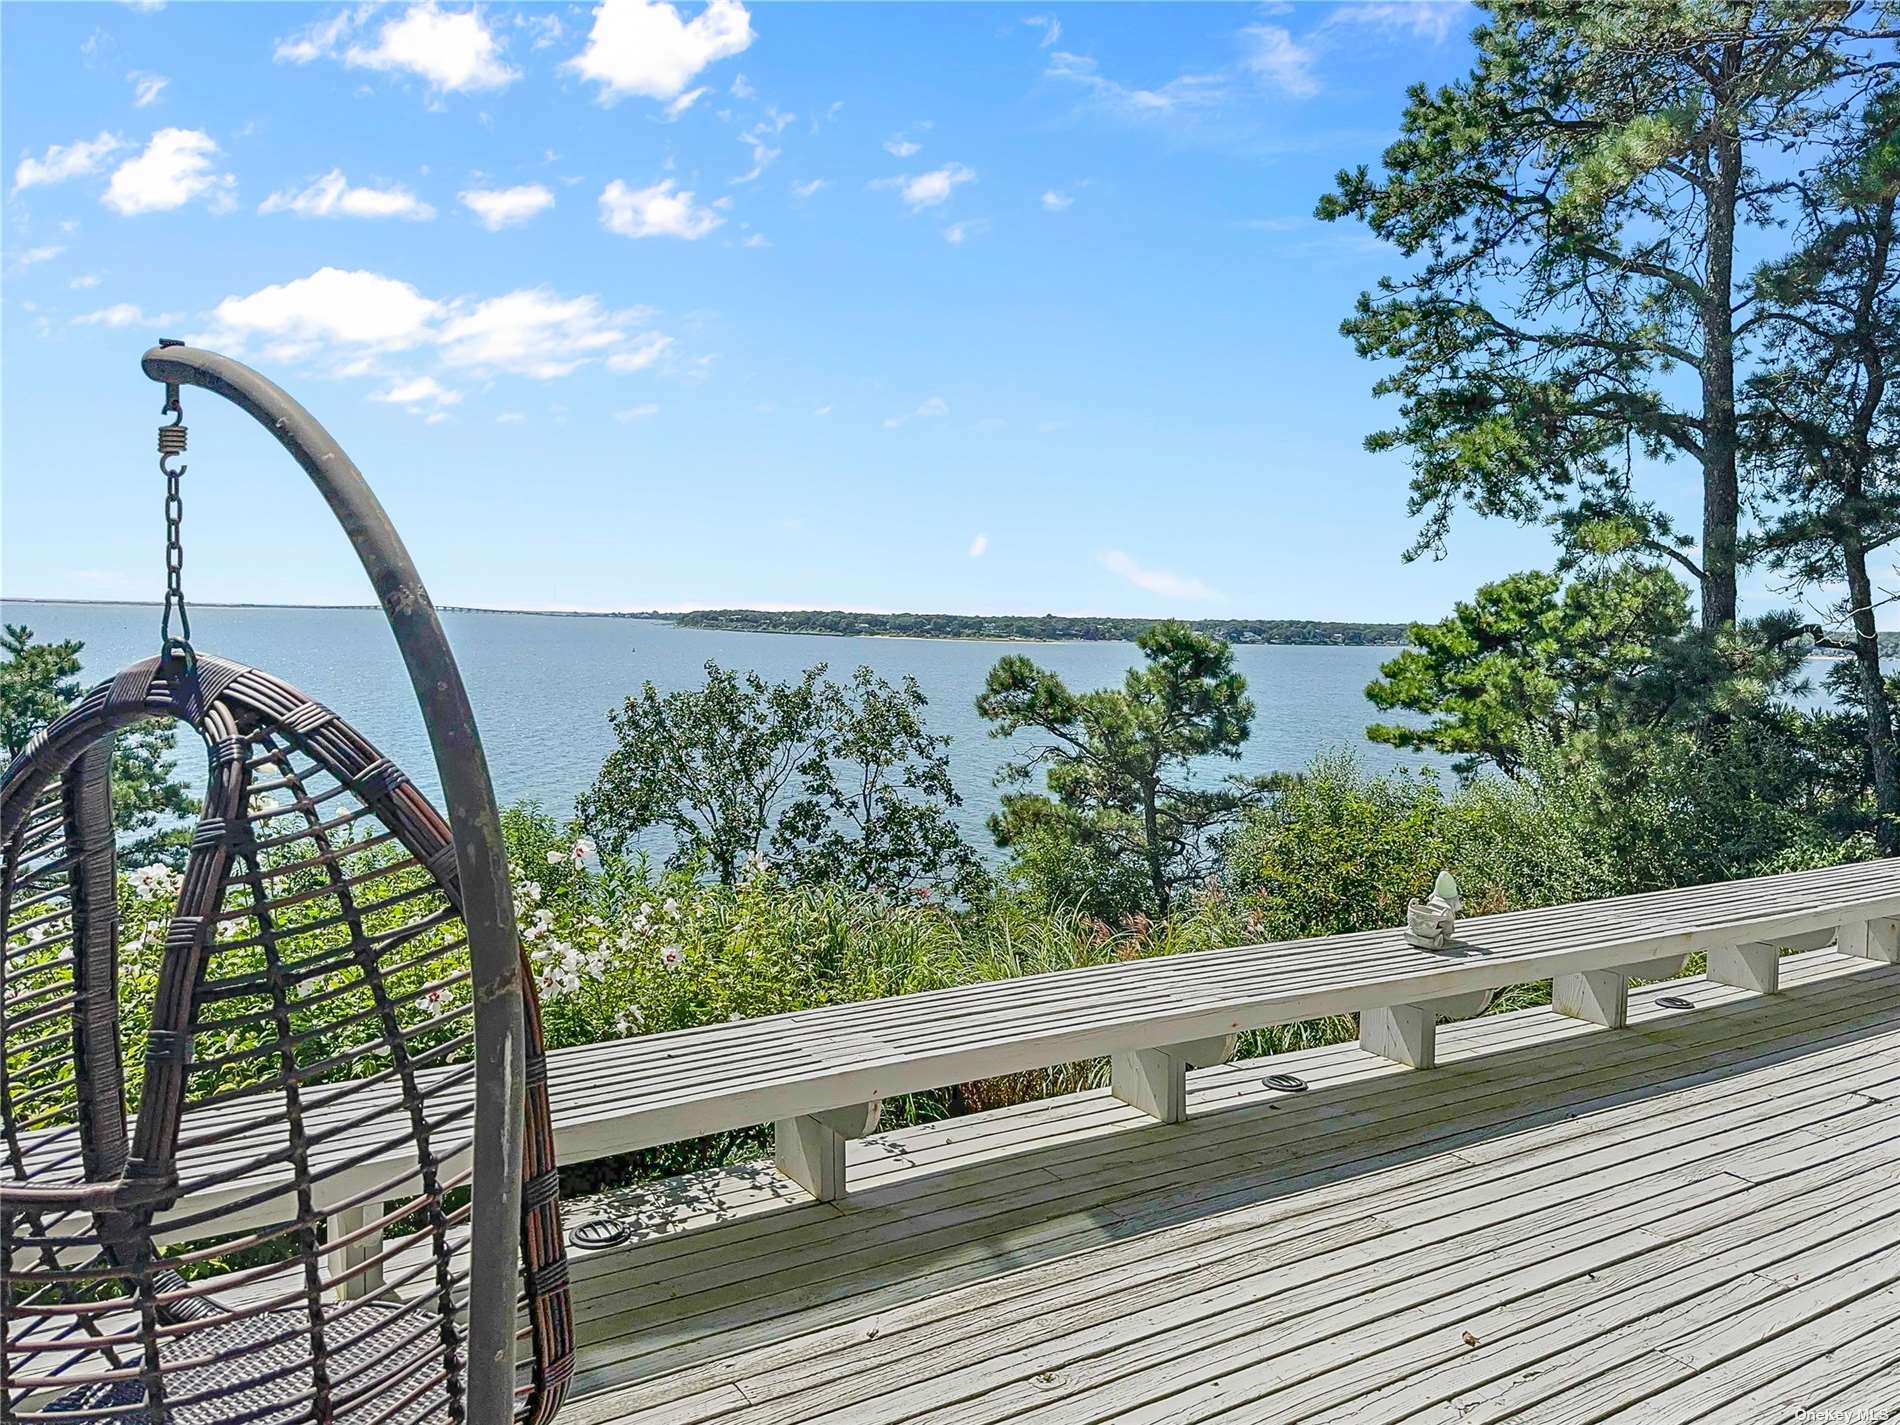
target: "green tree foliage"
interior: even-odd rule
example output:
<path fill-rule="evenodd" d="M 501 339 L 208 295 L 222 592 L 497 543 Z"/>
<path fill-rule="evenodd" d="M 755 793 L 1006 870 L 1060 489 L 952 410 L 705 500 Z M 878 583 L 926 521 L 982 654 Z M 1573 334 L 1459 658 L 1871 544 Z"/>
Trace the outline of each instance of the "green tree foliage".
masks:
<path fill-rule="evenodd" d="M 188 835 L 173 824 L 198 810 L 174 773 L 175 730 L 170 724 L 148 719 L 121 731 L 115 741 L 112 770 L 115 827 L 129 838 L 122 850 L 130 861 L 179 858 Z M 84 647 L 80 641 L 36 642 L 31 628 L 8 624 L 0 637 L 0 737 L 8 762 L 21 753 L 34 733 L 57 718 L 81 695 L 79 656 Z"/>
<path fill-rule="evenodd" d="M 1688 627 L 1687 592 L 1674 576 L 1660 566 L 1631 563 L 1605 566 L 1564 583 L 1555 573 L 1525 572 L 1483 586 L 1443 621 L 1412 625 L 1412 646 L 1381 666 L 1382 677 L 1366 689 L 1369 700 L 1382 711 L 1401 709 L 1425 716 L 1424 724 L 1375 724 L 1366 736 L 1377 742 L 1455 754 L 1457 770 L 1468 774 L 1487 764 L 1512 776 L 1520 776 L 1539 748 L 1563 746 L 1579 733 L 1604 728 L 1637 681 L 1656 668 L 1662 647 Z"/>
<path fill-rule="evenodd" d="M 1540 758 L 1536 779 L 1538 795 L 1590 837 L 1612 867 L 1611 893 L 1620 894 L 1755 876 L 1864 858 L 1875 851 L 1865 827 L 1859 766 L 1841 758 L 1843 724 L 1833 715 L 1813 716 L 1782 705 L 1762 702 L 1729 718 L 1689 730 L 1666 724 L 1608 743 L 1599 754 Z"/>
<path fill-rule="evenodd" d="M 1177 623 L 1163 621 L 1136 640 L 1145 664 L 1129 671 L 1121 688 L 1077 693 L 1023 655 L 1006 655 L 992 668 L 975 706 L 999 737 L 1031 729 L 1048 739 L 1026 756 L 1006 763 L 998 782 L 1019 785 L 1044 768 L 1049 793 L 1006 792 L 990 826 L 1000 846 L 1025 848 L 1032 868 L 1072 850 L 1081 859 L 1075 868 L 1092 883 L 1093 910 L 1127 909 L 1113 902 L 1140 875 L 1143 910 L 1166 916 L 1180 891 L 1211 874 L 1218 837 L 1258 792 L 1236 777 L 1216 786 L 1193 780 L 1191 764 L 1202 757 L 1237 758 L 1255 711 L 1227 644 Z"/>
<path fill-rule="evenodd" d="M 84 644 L 75 640 L 53 643 L 35 642 L 32 629 L 19 625 L 6 625 L 0 635 L 0 714 L 0 740 L 9 761 L 20 754 L 35 733 L 52 722 L 81 694 L 79 656 Z"/>
<path fill-rule="evenodd" d="M 1426 894 L 1441 868 L 1454 871 L 1471 914 L 1610 895 L 1616 888 L 1617 869 L 1601 840 L 1530 776 L 1520 783 L 1489 777 L 1449 791 L 1430 774 L 1367 775 L 1350 756 L 1322 757 L 1304 772 L 1275 778 L 1270 794 L 1248 817 L 1229 849 L 1225 882 L 1251 909 L 1255 937 L 1272 940 L 1390 927 L 1404 922 L 1407 900 Z"/>
<path fill-rule="evenodd" d="M 895 687 L 862 667 L 847 688 L 826 681 L 820 664 L 793 681 L 769 684 L 756 673 L 741 674 L 708 661 L 704 686 L 661 693 L 650 681 L 610 717 L 617 741 L 592 788 L 579 799 L 580 821 L 610 854 L 626 855 L 644 833 L 658 828 L 673 834 L 672 866 L 706 863 L 724 883 L 734 882 L 748 860 L 771 855 L 796 880 L 836 879 L 856 887 L 888 890 L 920 885 L 950 885 L 968 873 L 974 861 L 947 814 L 960 800 L 948 776 L 947 739 L 930 735 L 924 720 L 926 699 L 912 678 Z"/>
<path fill-rule="evenodd" d="M 1738 540 L 1737 373 L 1749 332 L 1767 318 L 1767 291 L 1736 295 L 1737 238 L 1781 220 L 1790 145 L 1813 155 L 1834 141 L 1858 89 L 1876 72 L 1873 7 L 1788 0 L 1664 0 L 1642 5 L 1579 5 L 1552 0 L 1496 0 L 1473 40 L 1478 55 L 1468 77 L 1434 92 L 1415 86 L 1380 172 L 1344 170 L 1316 210 L 1323 219 L 1357 218 L 1416 265 L 1364 295 L 1342 329 L 1363 356 L 1396 364 L 1374 389 L 1400 399 L 1398 423 L 1368 438 L 1370 450 L 1408 449 L 1413 463 L 1411 511 L 1424 520 L 1416 552 L 1441 547 L 1456 507 L 1527 522 L 1548 516 L 1573 535 L 1608 517 L 1635 531 L 1651 553 L 1676 560 L 1700 585 L 1702 624 L 1711 630 L 1735 621 Z M 1692 460 L 1702 471 L 1699 563 L 1659 509 L 1631 487 L 1636 458 Z"/>
<path fill-rule="evenodd" d="M 958 888 L 977 874 L 976 860 L 946 812 L 962 803 L 949 773 L 949 737 L 931 734 L 926 721 L 927 699 L 912 676 L 893 686 L 864 666 L 857 668 L 849 685 L 822 683 L 818 702 L 823 725 L 822 766 L 806 776 L 802 797 L 786 810 L 774 834 L 774 844 L 787 861 L 792 878 L 805 882 L 832 882 L 856 889 L 935 885 Z"/>
<path fill-rule="evenodd" d="M 1887 89 L 1870 102 L 1858 144 L 1835 163 L 1803 176 L 1804 240 L 1789 257 L 1761 268 L 1755 286 L 1778 316 L 1765 326 L 1765 365 L 1745 386 L 1748 465 L 1763 522 L 1747 549 L 1798 590 L 1839 590 L 1805 632 L 1819 644 L 1841 649 L 1853 659 L 1852 696 L 1858 703 L 1878 819 L 1875 832 L 1884 854 L 1900 853 L 1900 766 L 1876 620 L 1880 602 L 1869 560 L 1900 537 L 1900 251 L 1896 251 L 1896 204 L 1900 189 L 1900 89 Z"/>
<path fill-rule="evenodd" d="M 1805 714 L 1785 708 L 1728 722 L 1715 741 L 1674 730 L 1630 741 L 1616 758 L 1539 752 L 1516 780 L 1485 776 L 1448 788 L 1427 774 L 1368 775 L 1349 758 L 1323 757 L 1302 773 L 1274 778 L 1270 794 L 1230 841 L 1225 870 L 1225 888 L 1242 906 L 1253 938 L 1271 940 L 1387 927 L 1404 922 L 1406 899 L 1426 893 L 1440 868 L 1454 871 L 1470 913 L 1490 913 L 1826 865 L 1864 857 L 1874 849 L 1842 799 L 1859 784 L 1841 780 L 1839 761 L 1814 749 L 1843 743 L 1839 727 L 1815 727 Z"/>

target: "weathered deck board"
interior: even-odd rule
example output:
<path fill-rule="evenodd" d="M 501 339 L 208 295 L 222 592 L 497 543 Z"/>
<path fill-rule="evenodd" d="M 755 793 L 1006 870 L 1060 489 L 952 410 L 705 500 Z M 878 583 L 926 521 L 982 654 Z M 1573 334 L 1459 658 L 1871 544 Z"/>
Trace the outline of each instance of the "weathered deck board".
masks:
<path fill-rule="evenodd" d="M 815 1204 L 763 1167 L 711 1174 L 615 1198 L 614 1211 L 643 1221 L 647 1241 L 574 1259 L 581 1367 L 564 1420 L 577 1425 L 985 1425 L 1148 1425 L 1251 1421 L 1785 1419 L 1804 1406 L 1889 1403 L 1900 1354 L 1900 969 L 1820 951 L 1782 958 L 1779 996 L 1690 981 L 1693 1012 L 1657 1007 L 1668 986 L 1631 991 L 1629 1029 L 1607 1030 L 1540 1010 L 1443 1027 L 1436 1071 L 1415 1074 L 1340 1045 L 1272 1060 L 1312 1084 L 1301 1096 L 1265 1090 L 1260 1062 L 1193 1073 L 1189 1123 L 1160 1126 L 1100 1091 L 851 1143 L 852 1198 Z"/>

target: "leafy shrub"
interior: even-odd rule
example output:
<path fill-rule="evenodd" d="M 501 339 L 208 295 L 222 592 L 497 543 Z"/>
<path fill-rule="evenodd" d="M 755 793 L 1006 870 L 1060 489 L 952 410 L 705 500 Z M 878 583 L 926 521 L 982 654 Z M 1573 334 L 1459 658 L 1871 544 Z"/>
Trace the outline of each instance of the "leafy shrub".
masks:
<path fill-rule="evenodd" d="M 1470 914 L 1578 900 L 1614 893 L 1616 873 L 1587 830 L 1568 820 L 1562 807 L 1530 785 L 1485 778 L 1448 791 L 1428 772 L 1368 776 L 1351 756 L 1322 757 L 1305 773 L 1278 779 L 1265 806 L 1253 813 L 1228 847 L 1226 886 L 1246 907 L 1254 939 L 1278 940 L 1401 925 L 1409 899 L 1426 894 L 1440 869 L 1454 871 Z"/>

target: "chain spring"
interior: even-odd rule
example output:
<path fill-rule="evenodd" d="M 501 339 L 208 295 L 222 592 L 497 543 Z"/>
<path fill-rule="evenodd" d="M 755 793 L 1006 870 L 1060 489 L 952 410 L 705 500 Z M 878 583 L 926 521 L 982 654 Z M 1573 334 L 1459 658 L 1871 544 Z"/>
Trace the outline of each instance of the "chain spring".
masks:
<path fill-rule="evenodd" d="M 190 625 L 182 584 L 183 554 L 181 532 L 183 513 L 181 479 L 188 466 L 171 464 L 172 460 L 186 452 L 188 431 L 184 423 L 178 386 L 168 384 L 166 400 L 161 412 L 173 415 L 172 422 L 158 427 L 159 468 L 166 478 L 165 511 L 166 533 L 166 591 L 161 626 L 161 658 L 180 657 L 189 668 L 196 660 L 190 641 Z M 172 633 L 172 615 L 176 610 L 180 631 L 175 638 Z"/>

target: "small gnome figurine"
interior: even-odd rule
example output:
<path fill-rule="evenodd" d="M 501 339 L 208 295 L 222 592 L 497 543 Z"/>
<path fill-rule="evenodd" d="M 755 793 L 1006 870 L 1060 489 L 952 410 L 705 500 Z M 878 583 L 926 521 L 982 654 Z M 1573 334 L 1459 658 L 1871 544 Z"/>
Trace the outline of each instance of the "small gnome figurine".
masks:
<path fill-rule="evenodd" d="M 1414 946 L 1430 949 L 1442 949 L 1451 946 L 1457 917 L 1462 901 L 1455 879 L 1448 870 L 1441 870 L 1436 878 L 1431 895 L 1423 901 L 1415 900 L 1408 904 L 1407 939 Z"/>

